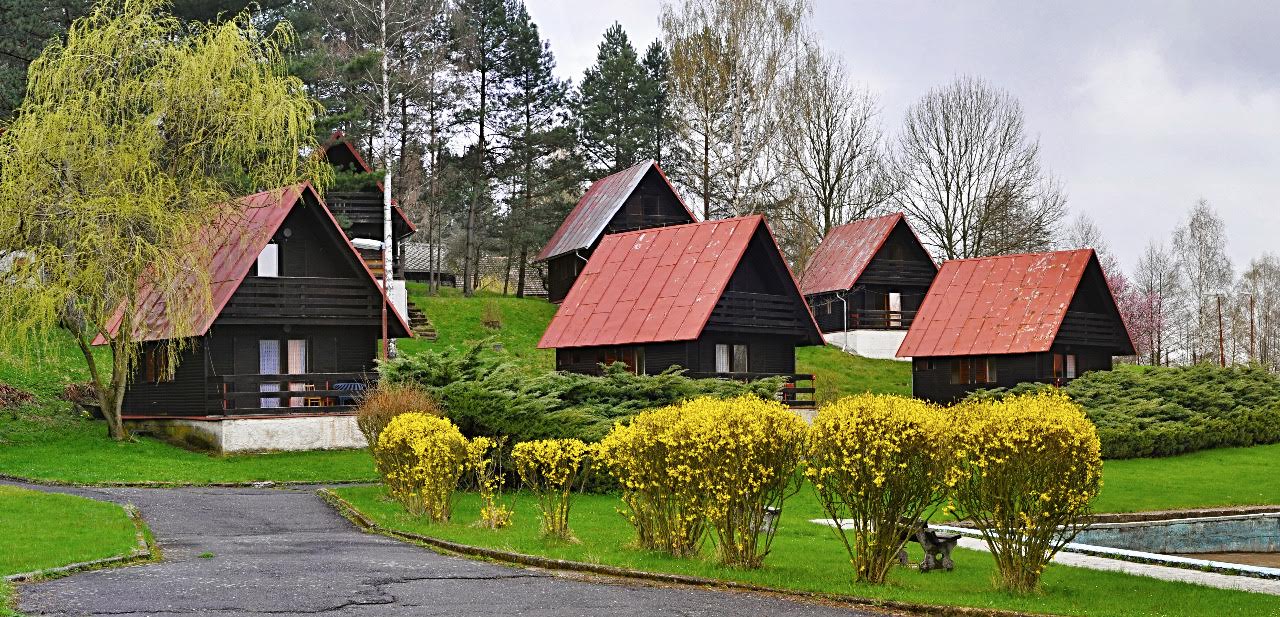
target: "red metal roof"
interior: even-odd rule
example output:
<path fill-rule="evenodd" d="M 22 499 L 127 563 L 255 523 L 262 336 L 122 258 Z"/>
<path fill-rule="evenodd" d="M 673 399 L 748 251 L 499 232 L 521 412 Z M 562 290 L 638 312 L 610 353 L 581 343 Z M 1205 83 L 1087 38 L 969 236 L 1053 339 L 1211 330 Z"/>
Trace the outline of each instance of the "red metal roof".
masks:
<path fill-rule="evenodd" d="M 769 230 L 760 215 L 606 235 L 595 250 L 539 342 L 539 348 L 562 348 L 691 340 L 698 338 L 759 227 Z M 796 289 L 796 300 L 803 303 Z M 819 336 L 814 323 L 814 337 Z"/>
<path fill-rule="evenodd" d="M 1092 249 L 1075 250 L 956 260 L 944 262 L 896 355 L 903 357 L 960 356 L 1043 352 L 1050 349 L 1088 265 L 1097 261 Z"/>
<path fill-rule="evenodd" d="M 345 238 L 340 225 L 308 182 L 250 195 L 239 200 L 242 208 L 228 208 L 217 221 L 199 234 L 199 241 L 209 249 L 210 310 L 198 312 L 189 323 L 179 327 L 169 321 L 165 311 L 166 299 L 170 294 L 185 293 L 181 288 L 168 292 L 155 288 L 144 282 L 141 287 L 140 298 L 133 320 L 136 341 L 162 340 L 182 336 L 199 336 L 206 333 L 255 264 L 259 255 L 295 206 L 310 196 L 325 214 L 325 219 Z M 345 240 L 340 243 L 351 251 L 355 260 L 387 304 L 389 313 L 401 327 L 403 336 L 411 336 L 411 331 L 404 317 L 400 315 L 354 247 Z M 120 326 L 123 317 L 118 314 L 108 327 L 113 334 Z M 106 342 L 100 335 L 94 345 Z"/>
<path fill-rule="evenodd" d="M 898 224 L 906 222 L 902 212 L 884 216 L 859 220 L 833 228 L 825 237 L 811 258 L 800 280 L 802 294 L 806 296 L 814 294 L 851 289 L 863 272 Z"/>
<path fill-rule="evenodd" d="M 350 141 L 345 139 L 343 131 L 336 130 L 331 134 L 328 145 L 324 149 L 326 160 L 331 160 L 330 151 L 334 149 L 342 149 L 347 151 L 361 171 L 365 173 L 373 173 L 373 168 L 369 166 L 359 152 Z M 417 232 L 417 227 L 407 216 L 401 207 L 393 201 L 392 207 L 394 212 L 408 228 L 409 233 Z M 380 180 L 377 184 L 381 190 L 383 185 Z"/>
<path fill-rule="evenodd" d="M 590 248 L 605 229 L 609 222 L 632 194 L 651 167 L 656 170 L 688 214 L 691 221 L 697 221 L 655 161 L 647 160 L 595 181 L 582 197 L 535 259 L 540 261 L 576 250 Z"/>

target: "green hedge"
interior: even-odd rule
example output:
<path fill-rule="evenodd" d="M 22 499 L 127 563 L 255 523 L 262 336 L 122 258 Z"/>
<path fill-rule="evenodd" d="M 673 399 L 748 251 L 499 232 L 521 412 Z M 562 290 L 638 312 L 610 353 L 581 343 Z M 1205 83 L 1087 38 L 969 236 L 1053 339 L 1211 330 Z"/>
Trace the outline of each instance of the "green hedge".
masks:
<path fill-rule="evenodd" d="M 1104 457 L 1114 459 L 1173 455 L 1211 448 L 1245 446 L 1280 442 L 1280 378 L 1257 366 L 1220 367 L 1206 364 L 1184 367 L 1121 366 L 1112 371 L 1090 372 L 1071 382 L 1065 389 L 1071 398 L 1083 406 L 1100 433 Z M 971 397 L 988 397 L 1049 387 L 1042 384 L 1022 384 L 1013 388 L 977 391 Z"/>
<path fill-rule="evenodd" d="M 414 383 L 431 391 L 441 402 L 447 415 L 468 436 L 508 437 L 510 443 L 546 438 L 576 438 L 591 442 L 600 440 L 617 421 L 645 409 L 660 407 L 703 395 L 730 397 L 750 392 L 762 397 L 773 397 L 782 385 L 782 377 L 745 383 L 716 379 L 691 379 L 674 370 L 651 376 L 630 374 L 621 363 L 606 368 L 602 377 L 560 372 L 531 373 L 479 344 L 462 351 L 430 351 L 394 359 L 379 366 L 381 379 L 388 383 Z"/>

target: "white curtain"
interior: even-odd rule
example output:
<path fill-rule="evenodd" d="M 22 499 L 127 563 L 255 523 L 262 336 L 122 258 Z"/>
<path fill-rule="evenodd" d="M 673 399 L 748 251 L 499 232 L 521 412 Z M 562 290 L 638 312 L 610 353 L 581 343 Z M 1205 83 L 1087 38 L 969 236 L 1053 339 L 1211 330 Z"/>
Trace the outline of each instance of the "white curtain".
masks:
<path fill-rule="evenodd" d="M 259 375 L 265 375 L 281 374 L 280 341 L 272 339 L 264 339 L 259 341 L 260 360 Z M 259 407 L 266 408 L 276 408 L 280 406 L 278 398 L 261 398 Z M 260 384 L 260 392 L 278 392 L 281 386 L 278 382 Z"/>
<path fill-rule="evenodd" d="M 287 353 L 288 374 L 305 374 L 307 362 L 307 347 L 305 339 L 292 339 L 288 341 Z M 307 389 L 305 383 L 293 382 L 289 384 L 289 391 L 302 391 Z M 304 406 L 303 397 L 291 397 L 289 406 L 296 407 Z"/>
<path fill-rule="evenodd" d="M 278 259 L 279 245 L 275 243 L 269 243 L 261 252 L 257 261 L 256 274 L 259 277 L 279 277 Z"/>
<path fill-rule="evenodd" d="M 728 373 L 730 370 L 730 360 L 729 345 L 725 344 L 716 344 L 715 351 L 715 364 L 717 373 Z"/>

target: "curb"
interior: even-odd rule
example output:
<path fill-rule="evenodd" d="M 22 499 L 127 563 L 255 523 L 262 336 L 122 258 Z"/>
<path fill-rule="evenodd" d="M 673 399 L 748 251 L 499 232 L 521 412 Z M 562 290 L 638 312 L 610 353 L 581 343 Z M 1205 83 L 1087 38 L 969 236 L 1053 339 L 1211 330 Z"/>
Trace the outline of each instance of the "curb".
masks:
<path fill-rule="evenodd" d="M 0 480 L 23 483 L 40 486 L 79 488 L 154 488 L 158 489 L 189 488 L 287 488 L 323 485 L 344 486 L 376 484 L 377 479 L 332 481 L 319 480 L 313 481 L 255 481 L 233 482 L 174 482 L 152 481 L 130 482 L 96 482 L 80 483 L 43 479 L 35 479 L 0 473 Z"/>
<path fill-rule="evenodd" d="M 146 525 L 139 510 L 131 504 L 126 504 L 123 508 L 134 524 L 136 547 L 126 554 L 23 573 L 19 573 L 5 576 L 2 581 L 10 583 L 29 582 L 42 579 L 58 577 L 82 571 L 140 563 L 153 560 L 159 555 L 148 539 Z"/>
<path fill-rule="evenodd" d="M 798 600 L 823 602 L 861 608 L 901 611 L 914 615 L 927 615 L 941 617 L 1047 617 L 1042 613 L 1029 613 L 1003 610 L 919 604 L 900 601 L 875 599 L 849 595 L 794 590 L 747 583 L 687 575 L 659 573 L 613 566 L 557 559 L 468 545 L 432 537 L 383 527 L 368 517 L 353 505 L 329 489 L 319 489 L 315 493 L 341 515 L 363 531 L 423 545 L 442 552 L 479 558 L 521 566 L 557 571 L 578 572 L 662 584 L 769 594 Z"/>

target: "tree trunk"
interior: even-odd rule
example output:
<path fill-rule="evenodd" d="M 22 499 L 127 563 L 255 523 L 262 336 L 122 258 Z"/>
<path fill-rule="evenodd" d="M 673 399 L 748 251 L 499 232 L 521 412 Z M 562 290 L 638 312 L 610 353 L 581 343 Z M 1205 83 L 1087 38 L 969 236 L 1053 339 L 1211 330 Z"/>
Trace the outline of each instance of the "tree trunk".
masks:
<path fill-rule="evenodd" d="M 123 425 L 121 411 L 123 395 L 123 387 L 116 393 L 117 373 L 116 366 L 124 362 L 123 354 L 116 354 L 116 345 L 113 341 L 110 347 L 113 353 L 111 381 L 105 381 L 97 364 L 90 344 L 82 333 L 71 330 L 86 361 L 100 409 L 106 421 L 109 435 L 114 440 L 121 441 L 129 439 L 129 434 Z"/>
<path fill-rule="evenodd" d="M 528 245 L 522 245 L 519 257 L 518 276 L 516 294 L 516 298 L 524 298 L 526 291 L 525 284 L 527 272 L 528 250 Z"/>

